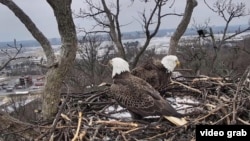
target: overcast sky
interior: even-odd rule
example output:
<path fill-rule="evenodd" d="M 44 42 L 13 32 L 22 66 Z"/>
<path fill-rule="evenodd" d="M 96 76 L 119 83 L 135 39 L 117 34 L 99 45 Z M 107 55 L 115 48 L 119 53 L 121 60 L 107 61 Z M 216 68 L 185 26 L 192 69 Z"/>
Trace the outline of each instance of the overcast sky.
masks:
<path fill-rule="evenodd" d="M 19 7 L 28 15 L 47 38 L 59 37 L 58 31 L 55 18 L 51 7 L 47 4 L 45 0 L 14 0 Z M 4 5 L 0 4 L 0 42 L 5 41 L 12 41 L 14 38 L 18 40 L 32 40 L 34 39 L 30 33 L 14 14 Z M 141 27 L 137 19 L 140 11 L 141 12 L 146 6 L 149 10 L 150 5 L 147 3 L 146 5 L 139 2 L 139 0 L 132 5 L 130 0 L 121 0 L 121 10 L 120 23 L 126 25 L 122 27 L 122 32 L 135 31 L 141 30 Z M 198 0 L 198 5 L 195 9 L 192 18 L 195 19 L 196 23 L 201 24 L 205 22 L 210 17 L 210 26 L 221 25 L 226 25 L 222 18 L 217 15 L 207 8 L 202 0 Z M 168 16 L 163 20 L 161 25 L 161 29 L 172 28 L 176 28 L 176 27 L 180 21 L 181 17 L 173 16 Z M 169 8 L 171 1 L 168 5 L 164 10 L 164 13 L 172 12 L 183 13 L 185 6 L 185 0 L 175 0 L 175 3 L 171 9 Z M 93 21 L 79 19 L 75 19 L 75 23 L 77 27 L 83 27 L 90 31 L 93 24 Z M 72 10 L 76 12 L 81 8 L 86 10 L 86 6 L 83 2 L 83 0 L 72 0 Z M 238 18 L 232 21 L 231 25 L 244 25 L 248 24 L 249 16 L 244 18 Z M 233 0 L 234 3 L 240 2 L 244 2 L 249 10 L 250 8 L 250 0 Z M 216 0 L 208 0 L 211 6 Z M 193 23 L 192 19 L 188 27 L 191 27 Z"/>

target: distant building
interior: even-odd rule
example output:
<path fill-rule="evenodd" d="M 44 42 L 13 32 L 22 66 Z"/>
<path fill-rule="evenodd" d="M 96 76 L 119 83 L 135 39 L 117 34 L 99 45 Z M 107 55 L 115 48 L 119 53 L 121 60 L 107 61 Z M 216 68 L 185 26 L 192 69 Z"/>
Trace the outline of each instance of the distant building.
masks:
<path fill-rule="evenodd" d="M 19 78 L 19 83 L 16 85 L 20 86 L 23 86 L 28 87 L 32 85 L 33 84 L 32 77 L 30 76 L 24 76 Z"/>

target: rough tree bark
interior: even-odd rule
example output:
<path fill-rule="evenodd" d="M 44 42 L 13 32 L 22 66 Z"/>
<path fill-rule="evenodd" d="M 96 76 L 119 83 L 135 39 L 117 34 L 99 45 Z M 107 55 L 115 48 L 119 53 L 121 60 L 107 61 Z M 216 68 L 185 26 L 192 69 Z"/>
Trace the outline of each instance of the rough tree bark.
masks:
<path fill-rule="evenodd" d="M 183 17 L 176 30 L 172 36 L 171 36 L 169 48 L 168 53 L 168 55 L 176 55 L 176 51 L 177 49 L 178 43 L 182 35 L 183 35 L 187 28 L 189 23 L 194 9 L 197 5 L 198 4 L 196 0 L 186 0 L 186 5 Z"/>
<path fill-rule="evenodd" d="M 77 48 L 77 39 L 75 27 L 72 16 L 71 5 L 72 0 L 47 0 L 54 12 L 58 25 L 59 32 L 61 37 L 62 44 L 60 57 L 58 60 L 58 64 L 50 69 L 49 70 L 46 75 L 46 79 L 45 90 L 43 96 L 43 104 L 42 108 L 43 116 L 45 119 L 49 119 L 54 117 L 54 116 L 57 112 L 57 107 L 60 101 L 60 90 L 63 84 L 65 77 L 70 69 L 71 69 L 75 59 Z"/>

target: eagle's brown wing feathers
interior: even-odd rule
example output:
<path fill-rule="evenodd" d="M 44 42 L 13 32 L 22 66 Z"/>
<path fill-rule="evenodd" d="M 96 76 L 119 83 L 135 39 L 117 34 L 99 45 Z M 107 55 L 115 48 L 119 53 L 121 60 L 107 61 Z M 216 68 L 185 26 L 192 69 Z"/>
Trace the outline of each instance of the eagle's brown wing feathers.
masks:
<path fill-rule="evenodd" d="M 161 64 L 160 60 L 156 60 L 151 58 L 147 62 L 142 64 L 142 65 L 135 68 L 131 71 L 131 74 L 140 78 L 146 81 L 151 85 L 157 90 L 160 91 L 165 88 L 167 87 L 167 86 L 170 82 L 171 73 L 170 72 L 168 73 L 166 68 Z"/>
<path fill-rule="evenodd" d="M 119 101 L 117 102 L 128 109 L 128 110 L 133 112 L 142 116 L 161 115 L 172 116 L 181 117 L 181 114 L 177 113 L 175 109 L 165 100 L 160 96 L 159 92 L 158 92 L 150 85 L 145 81 L 139 78 L 132 75 L 128 75 L 130 76 L 124 79 L 118 79 L 114 80 L 114 84 L 112 84 L 111 88 L 111 92 L 116 100 Z"/>

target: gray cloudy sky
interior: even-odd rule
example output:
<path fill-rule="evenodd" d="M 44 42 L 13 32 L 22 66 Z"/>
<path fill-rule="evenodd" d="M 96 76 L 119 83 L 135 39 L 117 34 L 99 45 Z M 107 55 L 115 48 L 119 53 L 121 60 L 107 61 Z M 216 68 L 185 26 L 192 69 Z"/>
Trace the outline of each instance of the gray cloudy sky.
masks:
<path fill-rule="evenodd" d="M 19 7 L 21 7 L 43 33 L 46 37 L 50 38 L 59 37 L 56 22 L 52 10 L 45 0 L 14 0 Z M 5 41 L 12 41 L 14 38 L 18 40 L 27 40 L 34 39 L 25 27 L 13 13 L 4 5 L 0 4 L 0 20 L 1 18 L 0 27 L 0 42 Z M 121 0 L 121 10 L 120 23 L 127 26 L 122 27 L 122 32 L 133 31 L 137 31 L 142 29 L 139 23 L 136 19 L 139 19 L 137 14 L 145 8 L 143 7 L 150 7 L 150 4 L 145 5 L 137 1 L 132 6 L 130 0 Z M 194 11 L 193 18 L 195 19 L 196 23 L 201 24 L 209 18 L 210 18 L 210 26 L 219 25 L 225 25 L 225 22 L 218 16 L 206 7 L 203 0 L 198 0 L 198 5 Z M 165 18 L 162 22 L 161 29 L 172 28 L 176 28 L 181 18 L 182 17 L 170 16 Z M 176 12 L 180 13 L 184 11 L 185 5 L 186 0 L 175 0 L 175 3 L 171 9 L 168 8 L 171 3 L 164 9 L 164 12 Z M 76 26 L 83 26 L 87 29 L 91 29 L 93 22 L 86 20 L 75 19 Z M 80 8 L 84 9 L 85 5 L 82 0 L 72 0 L 72 10 L 77 12 Z M 236 19 L 230 25 L 244 25 L 248 24 L 249 16 L 244 18 Z M 250 8 L 250 0 L 233 0 L 234 3 L 240 2 L 244 2 L 249 10 Z M 211 6 L 216 0 L 208 0 Z M 188 27 L 192 26 L 193 20 L 192 20 Z"/>

